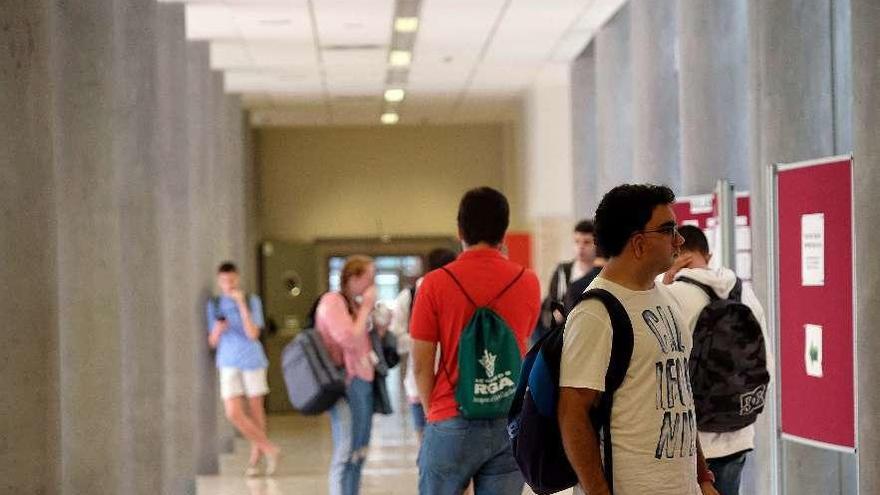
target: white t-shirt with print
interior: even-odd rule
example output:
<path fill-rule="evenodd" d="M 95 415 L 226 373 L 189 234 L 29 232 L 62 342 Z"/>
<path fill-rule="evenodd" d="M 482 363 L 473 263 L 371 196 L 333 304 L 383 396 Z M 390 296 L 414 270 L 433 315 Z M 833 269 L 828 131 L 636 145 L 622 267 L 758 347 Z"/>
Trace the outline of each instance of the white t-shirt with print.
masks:
<path fill-rule="evenodd" d="M 665 287 L 658 285 L 647 291 L 633 291 L 600 277 L 593 281 L 589 288 L 602 288 L 614 294 L 626 309 L 633 327 L 633 353 L 626 377 L 614 396 L 611 424 L 615 495 L 696 495 L 700 493 L 696 477 L 696 422 L 688 366 L 692 340 L 676 301 Z M 612 328 L 607 311 L 599 300 L 590 300 L 578 305 L 569 316 L 565 328 L 560 377 L 560 386 L 604 391 L 606 374 L 611 352 Z M 583 494 L 578 486 L 573 493 Z"/>

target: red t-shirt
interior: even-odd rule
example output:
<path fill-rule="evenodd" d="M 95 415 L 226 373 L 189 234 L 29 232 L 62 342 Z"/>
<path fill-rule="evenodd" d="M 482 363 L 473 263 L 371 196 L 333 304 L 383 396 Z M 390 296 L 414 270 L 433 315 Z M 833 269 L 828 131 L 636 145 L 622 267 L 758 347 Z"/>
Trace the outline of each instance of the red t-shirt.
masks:
<path fill-rule="evenodd" d="M 450 276 L 442 270 L 434 270 L 426 275 L 418 290 L 411 320 L 411 338 L 439 344 L 442 360 L 437 371 L 427 419 L 432 423 L 456 416 L 458 412 L 454 385 L 458 379 L 458 345 L 461 333 L 476 310 Z M 464 251 L 457 260 L 444 267 L 454 274 L 477 305 L 485 305 L 497 296 L 522 271 L 522 266 L 508 260 L 497 249 L 483 248 Z M 491 307 L 508 325 L 514 331 L 522 354 L 526 352 L 526 342 L 534 328 L 539 314 L 540 304 L 540 291 L 538 279 L 532 270 L 526 270 L 518 281 L 500 298 Z"/>

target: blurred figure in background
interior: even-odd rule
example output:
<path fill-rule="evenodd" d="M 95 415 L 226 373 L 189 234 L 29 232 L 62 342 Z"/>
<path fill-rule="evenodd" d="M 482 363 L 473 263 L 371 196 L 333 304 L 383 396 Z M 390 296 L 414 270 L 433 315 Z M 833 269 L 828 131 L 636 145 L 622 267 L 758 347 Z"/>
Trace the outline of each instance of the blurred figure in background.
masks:
<path fill-rule="evenodd" d="M 375 374 L 375 362 L 371 359 L 372 347 L 369 335 L 371 314 L 376 301 L 375 268 L 373 260 L 367 256 L 355 255 L 347 259 L 341 273 L 340 291 L 325 293 L 320 299 L 316 310 L 315 325 L 330 355 L 337 364 L 344 365 L 347 377 L 347 394 L 331 408 L 331 427 L 334 445 L 329 476 L 329 494 L 334 495 L 355 495 L 359 493 L 362 469 L 366 458 L 372 430 L 372 416 L 374 412 L 373 385 Z"/>
<path fill-rule="evenodd" d="M 217 279 L 220 295 L 212 298 L 207 305 L 207 320 L 210 326 L 208 341 L 210 346 L 216 349 L 216 365 L 220 374 L 220 391 L 227 417 L 244 437 L 251 442 L 251 452 L 246 475 L 255 476 L 260 474 L 259 460 L 264 456 L 266 461 L 265 474 L 270 475 L 274 474 L 280 449 L 267 439 L 264 400 L 269 391 L 267 381 L 268 360 L 259 339 L 264 323 L 261 300 L 254 294 L 247 296 L 240 288 L 240 278 L 237 267 L 232 262 L 224 262 L 218 268 Z"/>
<path fill-rule="evenodd" d="M 394 313 L 390 329 L 397 336 L 399 353 L 408 353 L 404 384 L 405 391 L 411 410 L 414 428 L 420 443 L 426 423 L 425 412 L 420 401 L 413 368 L 411 349 L 410 326 L 410 318 L 417 290 L 424 277 L 420 277 L 413 286 L 403 289 L 398 295 L 395 301 Z M 446 248 L 435 248 L 427 255 L 428 267 L 426 273 L 438 269 L 455 260 L 457 255 L 454 251 Z"/>

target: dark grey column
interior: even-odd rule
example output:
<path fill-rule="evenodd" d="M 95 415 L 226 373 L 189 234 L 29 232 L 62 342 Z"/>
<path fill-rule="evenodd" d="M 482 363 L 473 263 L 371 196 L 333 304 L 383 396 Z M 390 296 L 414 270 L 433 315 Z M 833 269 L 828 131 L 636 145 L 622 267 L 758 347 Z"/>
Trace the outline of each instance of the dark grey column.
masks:
<path fill-rule="evenodd" d="M 860 449 L 858 493 L 874 493 L 880 486 L 880 391 L 876 386 L 876 377 L 880 375 L 880 334 L 877 323 L 880 319 L 880 310 L 875 300 L 880 291 L 880 265 L 875 255 L 880 249 L 880 209 L 876 208 L 877 192 L 880 188 L 880 65 L 878 61 L 880 54 L 880 9 L 874 0 L 851 0 L 852 16 L 852 86 L 854 97 L 852 130 L 855 149 L 856 249 L 858 254 L 857 291 L 859 299 L 857 314 L 859 329 L 858 341 L 859 365 L 859 416 L 858 420 Z"/>
<path fill-rule="evenodd" d="M 241 243 L 237 241 L 245 236 L 242 231 L 234 232 L 233 210 L 236 199 L 232 194 L 239 186 L 233 184 L 234 163 L 241 167 L 240 153 L 241 139 L 240 135 L 230 136 L 230 123 L 227 118 L 228 114 L 228 103 L 223 86 L 223 73 L 210 71 L 206 82 L 211 101 L 208 110 L 209 150 L 214 208 L 212 212 L 213 225 L 217 229 L 212 240 L 212 248 L 214 255 L 214 265 L 223 260 L 233 260 L 241 267 L 242 260 L 237 257 L 236 249 Z M 228 453 L 233 451 L 236 432 L 230 422 L 225 419 L 224 409 L 218 395 L 215 410 L 218 420 L 218 438 L 220 451 Z M 238 206 L 242 206 L 239 200 Z"/>
<path fill-rule="evenodd" d="M 113 154 L 114 80 L 114 40 L 113 35 L 114 7 L 112 2 L 54 2 L 52 9 L 52 77 L 56 109 L 54 138 L 57 227 L 57 249 L 59 345 L 60 351 L 61 489 L 62 493 L 98 493 L 119 491 L 123 474 L 122 463 L 122 351 L 119 333 L 121 318 L 119 299 L 122 270 L 119 262 L 121 258 L 118 173 Z"/>
<path fill-rule="evenodd" d="M 191 207 L 190 144 L 188 137 L 187 66 L 184 8 L 183 4 L 159 4 L 157 54 L 158 88 L 157 114 L 162 125 L 157 137 L 158 163 L 158 196 L 157 215 L 161 240 L 160 247 L 162 283 L 161 287 L 164 330 L 164 386 L 163 395 L 165 426 L 162 439 L 165 446 L 163 469 L 163 494 L 195 494 L 195 449 L 196 432 L 201 420 L 197 414 L 197 402 L 198 350 L 206 345 L 203 317 L 193 308 L 201 304 L 193 277 L 189 275 L 192 268 L 191 229 L 197 228 Z"/>
<path fill-rule="evenodd" d="M 57 416 L 57 335 L 55 269 L 51 96 L 49 76 L 49 32 L 46 1 L 15 0 L 2 3 L 0 19 L 0 260 L 0 280 L 0 309 L 7 319 L 0 333 L 4 342 L 0 349 L 0 436 L 0 492 L 20 494 L 57 494 L 59 464 Z"/>
<path fill-rule="evenodd" d="M 187 44 L 187 91 L 186 110 L 187 116 L 188 158 L 190 170 L 190 189 L 189 208 L 192 220 L 190 231 L 190 275 L 196 296 L 189 310 L 198 323 L 197 327 L 191 329 L 200 345 L 195 346 L 198 377 L 195 385 L 197 427 L 195 431 L 196 459 L 196 474 L 213 474 L 218 472 L 217 404 L 216 369 L 206 341 L 207 331 L 205 304 L 211 296 L 216 262 L 213 248 L 214 240 L 218 237 L 215 218 L 212 211 L 214 194 L 210 162 L 214 154 L 210 152 L 212 142 L 209 138 L 209 128 L 213 123 L 208 117 L 208 111 L 211 104 L 209 59 L 208 46 L 204 41 Z"/>
<path fill-rule="evenodd" d="M 680 123 L 682 157 L 681 176 L 683 194 L 711 193 L 718 179 L 728 178 L 741 190 L 749 190 L 747 93 L 748 88 L 747 49 L 747 2 L 732 2 L 725 0 L 678 0 L 680 111 Z"/>
<path fill-rule="evenodd" d="M 599 198 L 612 187 L 633 179 L 633 113 L 632 78 L 630 40 L 630 8 L 627 4 L 604 26 L 595 38 L 596 54 L 596 74 L 598 129 L 598 185 L 597 190 Z"/>
<path fill-rule="evenodd" d="M 163 352 L 162 312 L 160 303 L 161 275 L 159 233 L 156 214 L 157 113 L 156 70 L 156 11 L 158 3 L 152 0 L 114 0 L 113 35 L 113 139 L 114 187 L 117 191 L 118 225 L 120 238 L 119 265 L 119 333 L 122 361 L 118 370 L 122 384 L 122 449 L 119 453 L 123 468 L 121 493 L 153 495 L 162 484 L 162 459 L 164 423 L 162 398 L 163 390 Z"/>
<path fill-rule="evenodd" d="M 676 191 L 680 191 L 680 149 L 678 85 L 678 69 L 676 55 L 676 6 L 674 2 L 659 2 L 652 0 L 634 0 L 630 2 L 631 16 L 631 35 L 634 127 L 633 142 L 634 181 L 666 184 Z"/>
<path fill-rule="evenodd" d="M 576 218 L 593 218 L 599 200 L 597 183 L 598 181 L 597 120 L 595 43 L 590 43 L 571 65 L 571 116 L 572 120 L 573 195 L 575 214 Z"/>
<path fill-rule="evenodd" d="M 836 140 L 844 143 L 848 140 L 847 131 L 838 124 L 845 117 L 835 115 L 835 101 L 846 101 L 846 89 L 837 87 L 834 82 L 847 76 L 836 77 L 837 63 L 832 40 L 846 37 L 841 33 L 835 33 L 836 29 L 848 30 L 848 26 L 834 26 L 834 6 L 830 0 L 810 2 L 787 0 L 772 2 L 754 2 L 749 4 L 751 73 L 750 78 L 750 148 L 752 179 L 753 261 L 753 276 L 756 289 L 763 303 L 769 304 L 767 285 L 766 193 L 765 172 L 773 163 L 797 161 L 831 155 L 845 151 L 834 145 Z M 808 494 L 853 493 L 853 457 L 783 441 L 780 474 L 785 480 L 785 494 Z M 772 468 L 762 442 L 755 456 L 759 472 L 759 492 L 768 487 L 772 477 Z M 773 433 L 766 428 L 759 428 L 759 439 L 768 437 Z M 841 67 L 847 67 L 847 60 L 841 60 Z"/>

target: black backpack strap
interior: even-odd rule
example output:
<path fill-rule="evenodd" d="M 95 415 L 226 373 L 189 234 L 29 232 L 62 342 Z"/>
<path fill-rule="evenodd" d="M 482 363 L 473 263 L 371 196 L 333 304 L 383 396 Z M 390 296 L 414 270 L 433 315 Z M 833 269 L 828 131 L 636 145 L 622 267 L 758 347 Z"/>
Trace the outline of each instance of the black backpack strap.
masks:
<path fill-rule="evenodd" d="M 214 315 L 215 320 L 221 316 L 221 296 L 213 296 L 211 299 L 211 303 Z"/>
<path fill-rule="evenodd" d="M 613 495 L 613 463 L 611 429 L 611 415 L 614 395 L 616 391 L 623 383 L 632 358 L 634 339 L 632 324 L 626 310 L 617 298 L 607 290 L 601 289 L 590 289 L 578 298 L 578 302 L 590 299 L 599 299 L 608 311 L 612 327 L 612 343 L 611 354 L 605 380 L 605 390 L 600 396 L 599 404 L 596 412 L 601 421 L 601 427 L 603 431 L 604 467 L 605 476 L 611 492 Z"/>
<path fill-rule="evenodd" d="M 742 281 L 738 276 L 734 286 L 731 290 L 728 296 L 728 299 L 738 302 L 741 302 L 742 298 Z"/>
<path fill-rule="evenodd" d="M 704 291 L 704 292 L 710 299 L 710 303 L 720 299 L 713 289 L 708 285 L 686 276 L 683 276 L 675 279 L 676 281 L 680 281 L 697 287 Z"/>
<path fill-rule="evenodd" d="M 525 271 L 525 267 L 522 268 L 515 278 L 497 295 L 488 303 L 485 305 L 488 307 L 495 303 L 498 300 L 510 289 L 515 285 L 517 281 L 521 278 Z"/>
<path fill-rule="evenodd" d="M 470 303 L 476 307 L 480 307 L 475 302 L 470 296 L 458 279 L 456 278 L 452 272 L 445 267 L 441 267 L 442 270 L 449 275 Z"/>

